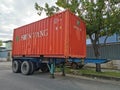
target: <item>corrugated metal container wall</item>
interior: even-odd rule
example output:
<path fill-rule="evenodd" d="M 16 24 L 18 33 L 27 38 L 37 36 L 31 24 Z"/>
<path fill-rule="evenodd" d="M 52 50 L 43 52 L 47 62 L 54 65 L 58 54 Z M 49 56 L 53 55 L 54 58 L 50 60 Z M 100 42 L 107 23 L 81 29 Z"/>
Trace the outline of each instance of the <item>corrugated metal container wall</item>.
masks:
<path fill-rule="evenodd" d="M 75 57 L 85 57 L 86 55 L 86 32 L 85 23 L 80 19 L 73 14 L 71 13 L 70 12 L 69 17 L 68 19 L 70 20 L 66 20 L 70 22 L 69 25 L 70 25 L 68 31 L 70 32 L 69 37 L 69 42 L 70 46 L 69 44 L 70 54 L 69 52 L 70 56 Z"/>
<path fill-rule="evenodd" d="M 60 13 L 59 13 L 47 18 L 41 20 L 24 26 L 18 28 L 14 30 L 13 45 L 13 49 L 12 53 L 13 57 L 18 56 L 23 56 L 38 57 L 42 55 L 45 57 L 56 57 L 65 58 L 69 57 L 82 58 L 86 57 L 86 34 L 85 23 L 80 19 L 73 14 L 68 10 L 65 11 Z"/>

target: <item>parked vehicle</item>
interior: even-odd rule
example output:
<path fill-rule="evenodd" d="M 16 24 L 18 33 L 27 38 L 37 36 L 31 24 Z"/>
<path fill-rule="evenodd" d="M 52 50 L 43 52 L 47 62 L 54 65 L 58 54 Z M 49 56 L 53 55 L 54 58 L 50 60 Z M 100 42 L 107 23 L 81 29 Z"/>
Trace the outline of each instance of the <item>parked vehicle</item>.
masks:
<path fill-rule="evenodd" d="M 70 59 L 78 59 L 78 60 L 82 59 L 86 57 L 86 27 L 84 21 L 79 18 L 68 10 L 58 13 L 54 15 L 30 24 L 17 28 L 14 30 L 13 43 L 12 58 L 13 56 L 12 68 L 13 72 L 17 73 L 20 72 L 26 75 L 33 74 L 35 70 L 36 71 L 40 69 L 44 72 L 50 71 L 50 72 L 54 78 L 54 72 L 56 63 L 57 64 L 62 64 L 63 66 L 63 67 L 62 71 L 64 75 L 64 66 L 65 62 L 69 60 Z"/>

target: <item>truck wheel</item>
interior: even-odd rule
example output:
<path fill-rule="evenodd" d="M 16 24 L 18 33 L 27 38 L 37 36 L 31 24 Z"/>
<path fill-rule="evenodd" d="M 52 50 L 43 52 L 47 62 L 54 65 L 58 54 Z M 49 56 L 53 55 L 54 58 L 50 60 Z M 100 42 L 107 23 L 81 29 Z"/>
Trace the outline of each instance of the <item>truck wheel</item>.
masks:
<path fill-rule="evenodd" d="M 24 61 L 21 66 L 21 70 L 22 74 L 27 75 L 29 75 L 31 72 L 31 65 L 29 61 Z"/>
<path fill-rule="evenodd" d="M 33 62 L 29 61 L 31 62 L 29 62 L 31 67 L 30 74 L 33 74 L 35 70 L 35 66 Z"/>
<path fill-rule="evenodd" d="M 19 61 L 13 61 L 12 64 L 12 70 L 14 73 L 18 73 L 21 72 L 21 62 Z"/>
<path fill-rule="evenodd" d="M 48 68 L 47 64 L 42 64 L 41 71 L 44 72 L 49 72 L 49 68 Z"/>

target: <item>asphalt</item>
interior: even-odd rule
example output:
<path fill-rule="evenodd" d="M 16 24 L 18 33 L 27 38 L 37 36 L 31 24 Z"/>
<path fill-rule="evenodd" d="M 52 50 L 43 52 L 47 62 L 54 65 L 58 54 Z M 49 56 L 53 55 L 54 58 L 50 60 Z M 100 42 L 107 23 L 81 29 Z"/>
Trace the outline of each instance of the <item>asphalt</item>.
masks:
<path fill-rule="evenodd" d="M 0 70 L 10 70 L 12 66 L 12 62 L 0 62 Z"/>
<path fill-rule="evenodd" d="M 0 63 L 0 90 L 120 90 L 120 82 L 118 81 L 105 80 L 101 80 L 94 78 L 95 79 L 80 76 L 76 76 L 72 77 L 68 75 L 64 77 L 60 75 L 54 75 L 56 76 L 55 79 L 51 79 L 49 73 L 41 73 L 40 71 L 35 73 L 34 75 L 26 76 L 19 73 L 17 74 L 13 73 L 11 69 L 11 63 L 1 64 L 1 61 Z"/>

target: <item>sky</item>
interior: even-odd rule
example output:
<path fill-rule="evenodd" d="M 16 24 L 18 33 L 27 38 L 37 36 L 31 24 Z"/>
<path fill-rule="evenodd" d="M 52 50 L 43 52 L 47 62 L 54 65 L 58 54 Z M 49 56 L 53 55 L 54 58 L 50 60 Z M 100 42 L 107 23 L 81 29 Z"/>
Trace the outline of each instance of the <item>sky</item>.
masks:
<path fill-rule="evenodd" d="M 15 28 L 25 25 L 29 23 L 34 22 L 41 19 L 46 17 L 45 14 L 40 15 L 42 16 L 37 15 L 37 12 L 34 7 L 35 2 L 37 2 L 40 6 L 44 6 L 45 3 L 47 3 L 51 5 L 54 5 L 56 0 L 0 0 L 0 40 L 4 41 L 8 40 L 12 40 L 13 32 Z"/>

